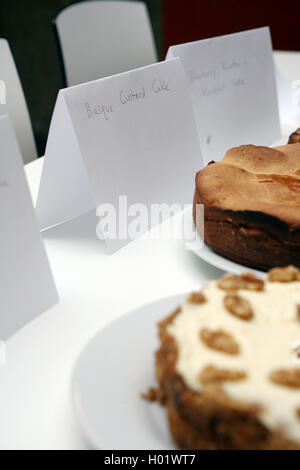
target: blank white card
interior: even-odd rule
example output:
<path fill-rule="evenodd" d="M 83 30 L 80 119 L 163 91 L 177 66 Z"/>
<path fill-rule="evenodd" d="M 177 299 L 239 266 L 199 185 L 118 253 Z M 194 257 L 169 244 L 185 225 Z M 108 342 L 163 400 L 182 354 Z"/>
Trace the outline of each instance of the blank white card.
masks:
<path fill-rule="evenodd" d="M 32 202 L 23 167 L 23 163 L 12 126 L 7 115 L 0 116 L 0 140 L 1 144 L 0 155 L 0 216 L 1 220 L 0 243 L 0 340 L 4 341 L 20 328 L 56 303 L 58 299 L 56 290 L 43 243 L 38 228 Z"/>

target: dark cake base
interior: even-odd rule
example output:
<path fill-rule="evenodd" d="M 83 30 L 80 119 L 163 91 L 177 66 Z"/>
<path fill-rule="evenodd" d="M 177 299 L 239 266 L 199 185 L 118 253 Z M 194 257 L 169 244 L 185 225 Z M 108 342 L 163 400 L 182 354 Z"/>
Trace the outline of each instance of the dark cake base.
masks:
<path fill-rule="evenodd" d="M 223 211 L 216 208 L 205 207 L 204 212 L 204 239 L 207 244 L 212 250 L 230 260 L 243 265 L 261 270 L 266 271 L 276 266 L 286 266 L 291 264 L 300 268 L 300 245 L 298 241 L 300 235 L 299 230 L 294 232 L 290 231 L 289 226 L 275 218 L 261 213 Z M 194 201 L 194 221 L 196 225 L 195 210 L 196 204 L 202 204 L 196 189 Z"/>

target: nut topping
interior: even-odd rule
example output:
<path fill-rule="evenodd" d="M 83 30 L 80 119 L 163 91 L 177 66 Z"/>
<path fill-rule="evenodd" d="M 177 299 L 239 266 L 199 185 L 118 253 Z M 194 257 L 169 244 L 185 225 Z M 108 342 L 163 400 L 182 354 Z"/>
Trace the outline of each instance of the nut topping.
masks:
<path fill-rule="evenodd" d="M 201 292 L 194 292 L 190 294 L 187 299 L 187 302 L 197 304 L 202 304 L 206 302 L 206 299 L 203 293 Z"/>
<path fill-rule="evenodd" d="M 207 347 L 223 353 L 231 355 L 235 355 L 239 353 L 239 346 L 238 344 L 231 335 L 227 333 L 222 330 L 211 330 L 207 328 L 203 328 L 200 333 L 200 337 Z"/>
<path fill-rule="evenodd" d="M 141 398 L 147 401 L 151 402 L 155 402 L 160 404 L 163 405 L 166 403 L 166 398 L 161 390 L 152 387 L 146 392 L 141 392 L 140 394 Z"/>
<path fill-rule="evenodd" d="M 271 282 L 287 282 L 300 281 L 300 270 L 293 266 L 292 265 L 282 268 L 274 268 L 269 271 L 268 276 L 268 280 Z"/>
<path fill-rule="evenodd" d="M 240 282 L 241 286 L 240 288 L 242 289 L 254 291 L 263 291 L 264 287 L 264 281 L 261 279 L 257 278 L 254 274 L 250 273 L 243 273 L 240 277 Z"/>
<path fill-rule="evenodd" d="M 218 288 L 228 291 L 237 290 L 242 289 L 256 291 L 262 291 L 264 288 L 264 281 L 257 278 L 254 274 L 250 273 L 245 273 L 239 276 L 234 274 L 226 274 L 218 280 Z"/>
<path fill-rule="evenodd" d="M 226 274 L 220 278 L 217 285 L 220 289 L 228 291 L 237 290 L 240 288 L 239 279 L 240 278 L 236 275 L 232 274 Z"/>
<path fill-rule="evenodd" d="M 280 369 L 273 371 L 270 375 L 270 380 L 274 383 L 278 385 L 286 386 L 287 387 L 300 389 L 300 369 L 299 369 L 293 368 L 295 369 Z"/>
<path fill-rule="evenodd" d="M 210 365 L 210 366 L 205 367 L 202 371 L 200 375 L 200 379 L 203 385 L 213 383 L 219 383 L 225 381 L 239 381 L 244 379 L 248 376 L 245 372 L 241 371 L 233 371 L 225 369 L 218 368 Z"/>
<path fill-rule="evenodd" d="M 292 144 L 299 143 L 300 141 L 300 128 L 299 128 L 289 136 L 288 144 Z"/>
<path fill-rule="evenodd" d="M 251 306 L 248 300 L 241 297 L 239 295 L 227 294 L 224 298 L 224 305 L 228 312 L 240 319 L 243 320 L 250 320 L 253 316 L 253 312 L 251 308 Z"/>

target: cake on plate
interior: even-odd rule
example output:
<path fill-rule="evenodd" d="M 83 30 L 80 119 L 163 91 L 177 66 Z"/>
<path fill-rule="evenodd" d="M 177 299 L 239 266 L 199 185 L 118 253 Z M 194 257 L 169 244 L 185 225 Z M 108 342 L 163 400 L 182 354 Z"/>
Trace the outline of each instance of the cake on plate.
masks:
<path fill-rule="evenodd" d="M 221 162 L 212 162 L 196 174 L 196 185 L 194 197 L 194 221 L 199 230 L 201 222 L 196 220 L 196 210 L 197 204 L 204 204 L 204 240 L 214 251 L 231 260 L 244 265 L 266 271 L 275 266 L 285 266 L 289 264 L 300 266 L 300 143 L 272 148 L 246 145 L 230 149 Z"/>
<path fill-rule="evenodd" d="M 218 280 L 207 283 L 202 292 L 192 293 L 178 309 L 159 323 L 160 348 L 156 353 L 156 374 L 159 385 L 158 391 L 152 390 L 152 399 L 157 399 L 166 405 L 170 430 L 177 446 L 182 449 L 300 449 L 300 272 L 297 268 L 290 266 L 286 268 L 275 268 L 270 271 L 266 281 L 257 278 L 252 274 L 235 275 L 227 274 Z"/>

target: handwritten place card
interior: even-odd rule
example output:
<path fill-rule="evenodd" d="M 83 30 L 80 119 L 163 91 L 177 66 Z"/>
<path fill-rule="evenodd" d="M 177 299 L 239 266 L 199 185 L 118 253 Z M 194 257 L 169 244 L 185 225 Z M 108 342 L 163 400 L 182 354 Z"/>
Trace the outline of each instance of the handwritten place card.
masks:
<path fill-rule="evenodd" d="M 152 203 L 179 204 L 192 203 L 195 174 L 203 165 L 198 137 L 186 79 L 180 60 L 175 59 L 60 91 L 53 116 L 47 145 L 43 172 L 37 206 L 37 212 L 41 228 L 46 228 L 76 217 L 94 208 L 100 204 L 111 204 L 118 213 L 119 196 L 127 196 L 128 205 L 139 203 L 149 208 Z M 125 240 L 106 238 L 108 252 L 113 252 L 129 241 Z"/>
<path fill-rule="evenodd" d="M 1 220 L 0 243 L 0 299 L 1 304 L 0 315 L 0 341 L 4 341 L 24 325 L 55 304 L 58 299 L 56 290 L 41 237 L 38 229 L 31 198 L 25 177 L 22 160 L 14 132 L 8 116 L 0 116 L 0 129 L 1 153 L 0 164 L 0 214 Z"/>
<path fill-rule="evenodd" d="M 271 41 L 269 29 L 266 27 L 243 32 L 170 47 L 166 59 L 180 57 L 190 84 L 191 93 L 203 157 L 206 163 L 212 160 L 221 160 L 228 149 L 234 146 L 245 144 L 268 145 L 280 137 L 280 128 L 277 101 L 277 97 Z"/>

